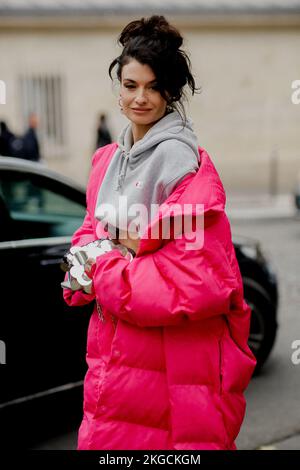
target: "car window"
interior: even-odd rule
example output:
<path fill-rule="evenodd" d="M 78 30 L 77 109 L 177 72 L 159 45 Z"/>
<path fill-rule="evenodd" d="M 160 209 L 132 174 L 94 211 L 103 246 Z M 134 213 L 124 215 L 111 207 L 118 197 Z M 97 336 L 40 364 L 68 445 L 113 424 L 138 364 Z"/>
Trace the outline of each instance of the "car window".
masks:
<path fill-rule="evenodd" d="M 68 187 L 48 178 L 37 175 L 9 171 L 11 172 L 2 172 L 0 178 L 0 192 L 13 226 L 13 231 L 9 239 L 20 240 L 18 239 L 49 237 L 72 235 L 81 224 L 85 214 L 85 206 L 75 198 L 76 191 L 68 189 Z"/>

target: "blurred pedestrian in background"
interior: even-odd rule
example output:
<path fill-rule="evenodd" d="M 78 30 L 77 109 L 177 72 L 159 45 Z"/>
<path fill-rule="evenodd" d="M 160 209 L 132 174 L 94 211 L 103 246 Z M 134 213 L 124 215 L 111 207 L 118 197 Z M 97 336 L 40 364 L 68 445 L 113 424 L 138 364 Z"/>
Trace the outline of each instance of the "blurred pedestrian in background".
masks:
<path fill-rule="evenodd" d="M 13 156 L 13 150 L 12 146 L 14 139 L 15 141 L 15 136 L 9 129 L 5 121 L 0 121 L 0 155 L 5 156 Z"/>
<path fill-rule="evenodd" d="M 22 158 L 29 160 L 38 162 L 41 158 L 40 152 L 40 148 L 37 133 L 37 129 L 39 124 L 38 117 L 36 113 L 30 113 L 28 121 L 28 129 L 23 137 L 23 147 Z"/>
<path fill-rule="evenodd" d="M 99 124 L 97 130 L 97 134 L 96 149 L 111 143 L 112 142 L 112 138 L 108 128 L 106 116 L 103 112 L 100 116 L 99 120 Z"/>

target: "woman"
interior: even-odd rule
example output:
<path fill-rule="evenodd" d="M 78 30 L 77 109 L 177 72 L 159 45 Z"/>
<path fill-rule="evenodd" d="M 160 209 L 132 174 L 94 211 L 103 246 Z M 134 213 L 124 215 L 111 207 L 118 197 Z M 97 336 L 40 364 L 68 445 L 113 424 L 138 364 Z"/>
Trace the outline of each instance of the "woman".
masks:
<path fill-rule="evenodd" d="M 120 108 L 130 122 L 120 135 L 119 141 L 100 149 L 95 153 L 87 191 L 87 213 L 83 224 L 73 236 L 72 245 L 83 245 L 105 236 L 130 249 L 136 255 L 131 262 L 116 249 L 90 260 L 91 291 L 64 289 L 64 298 L 69 305 L 81 305 L 96 300 L 88 331 L 87 350 L 88 371 L 84 382 L 84 416 L 79 432 L 78 449 L 236 449 L 235 442 L 245 413 L 245 400 L 243 394 L 253 372 L 255 360 L 247 344 L 250 316 L 250 310 L 243 298 L 242 282 L 232 243 L 229 223 L 224 211 L 225 195 L 221 181 L 206 151 L 199 147 L 189 119 L 185 119 L 181 101 L 185 84 L 194 92 L 196 88 L 187 56 L 181 49 L 182 37 L 161 15 L 132 22 L 125 27 L 119 39 L 124 51 L 111 64 L 109 73 L 117 65 L 117 76 L 120 82 Z M 135 217 L 134 204 L 146 209 L 140 217 Z"/>

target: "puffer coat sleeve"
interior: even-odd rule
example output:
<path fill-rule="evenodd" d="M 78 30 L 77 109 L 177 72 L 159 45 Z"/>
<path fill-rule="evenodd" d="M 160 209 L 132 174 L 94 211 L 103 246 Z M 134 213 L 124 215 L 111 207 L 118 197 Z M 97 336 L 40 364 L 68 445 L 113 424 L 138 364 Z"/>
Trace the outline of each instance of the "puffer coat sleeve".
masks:
<path fill-rule="evenodd" d="M 83 223 L 79 229 L 75 232 L 72 238 L 71 246 L 76 245 L 80 245 L 81 246 L 94 240 L 95 238 L 93 232 L 89 214 L 87 209 Z M 82 306 L 91 302 L 95 300 L 95 293 L 93 288 L 90 294 L 86 293 L 82 290 L 74 291 L 65 288 L 63 291 L 63 297 L 66 302 L 69 306 Z M 66 280 L 68 275 L 66 273 L 65 280 Z"/>
<path fill-rule="evenodd" d="M 156 252 L 147 254 L 136 258 L 130 263 L 114 251 L 97 258 L 96 267 L 94 274 L 94 286 L 99 303 L 113 314 L 126 321 L 142 327 L 166 326 L 179 324 L 185 317 L 191 320 L 200 320 L 216 315 L 229 313 L 231 301 L 234 297 L 239 285 L 236 275 L 232 271 L 230 264 L 224 249 L 208 228 L 205 233 L 205 244 L 201 249 L 189 251 L 185 249 L 185 238 L 172 240 Z"/>
<path fill-rule="evenodd" d="M 93 199 L 96 197 L 93 188 L 97 184 L 99 177 L 98 169 L 95 173 L 95 168 L 97 163 L 101 165 L 101 159 L 105 150 L 109 147 L 113 148 L 111 149 L 110 154 L 113 155 L 116 145 L 110 145 L 97 150 L 93 155 L 91 164 L 92 170 L 90 173 L 86 193 L 86 213 L 82 224 L 75 232 L 72 237 L 71 246 L 82 246 L 94 241 L 99 238 L 93 225 L 92 208 L 94 205 Z M 67 304 L 71 306 L 82 306 L 95 300 L 95 293 L 93 287 L 90 295 L 81 290 L 75 292 L 70 289 L 63 289 L 63 297 Z M 66 281 L 67 276 L 66 274 L 65 279 Z"/>
<path fill-rule="evenodd" d="M 91 217 L 89 211 L 89 205 L 87 200 L 87 207 L 85 217 L 83 222 L 81 226 L 77 229 L 73 235 L 71 242 L 71 246 L 82 246 L 95 240 L 96 239 L 92 225 L 91 221 Z M 70 289 L 63 289 L 63 297 L 66 302 L 69 306 L 81 306 L 91 302 L 95 299 L 95 294 L 93 288 L 90 295 L 81 290 L 77 291 L 73 291 Z M 65 281 L 67 277 L 67 273 L 65 279 Z"/>

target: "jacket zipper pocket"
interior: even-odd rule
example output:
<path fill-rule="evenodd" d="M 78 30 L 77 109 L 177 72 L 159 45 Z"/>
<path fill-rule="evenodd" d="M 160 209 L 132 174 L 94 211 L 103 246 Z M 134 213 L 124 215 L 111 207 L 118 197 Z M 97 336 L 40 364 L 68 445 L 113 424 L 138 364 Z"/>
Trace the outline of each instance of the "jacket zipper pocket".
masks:
<path fill-rule="evenodd" d="M 96 304 L 97 308 L 98 316 L 100 320 L 100 321 L 104 323 L 106 320 L 104 315 L 103 312 L 101 305 L 99 304 L 97 300 L 96 299 Z M 110 314 L 111 319 L 114 327 L 114 331 L 116 329 L 117 321 L 118 321 L 117 317 L 112 314 Z"/>
<path fill-rule="evenodd" d="M 102 309 L 100 305 L 96 299 L 96 303 L 98 315 L 99 319 L 103 322 L 105 322 L 105 317 L 104 317 Z"/>
<path fill-rule="evenodd" d="M 222 351 L 222 340 L 220 339 L 218 340 L 219 354 L 219 391 L 220 395 L 222 394 L 223 390 L 223 376 Z"/>

